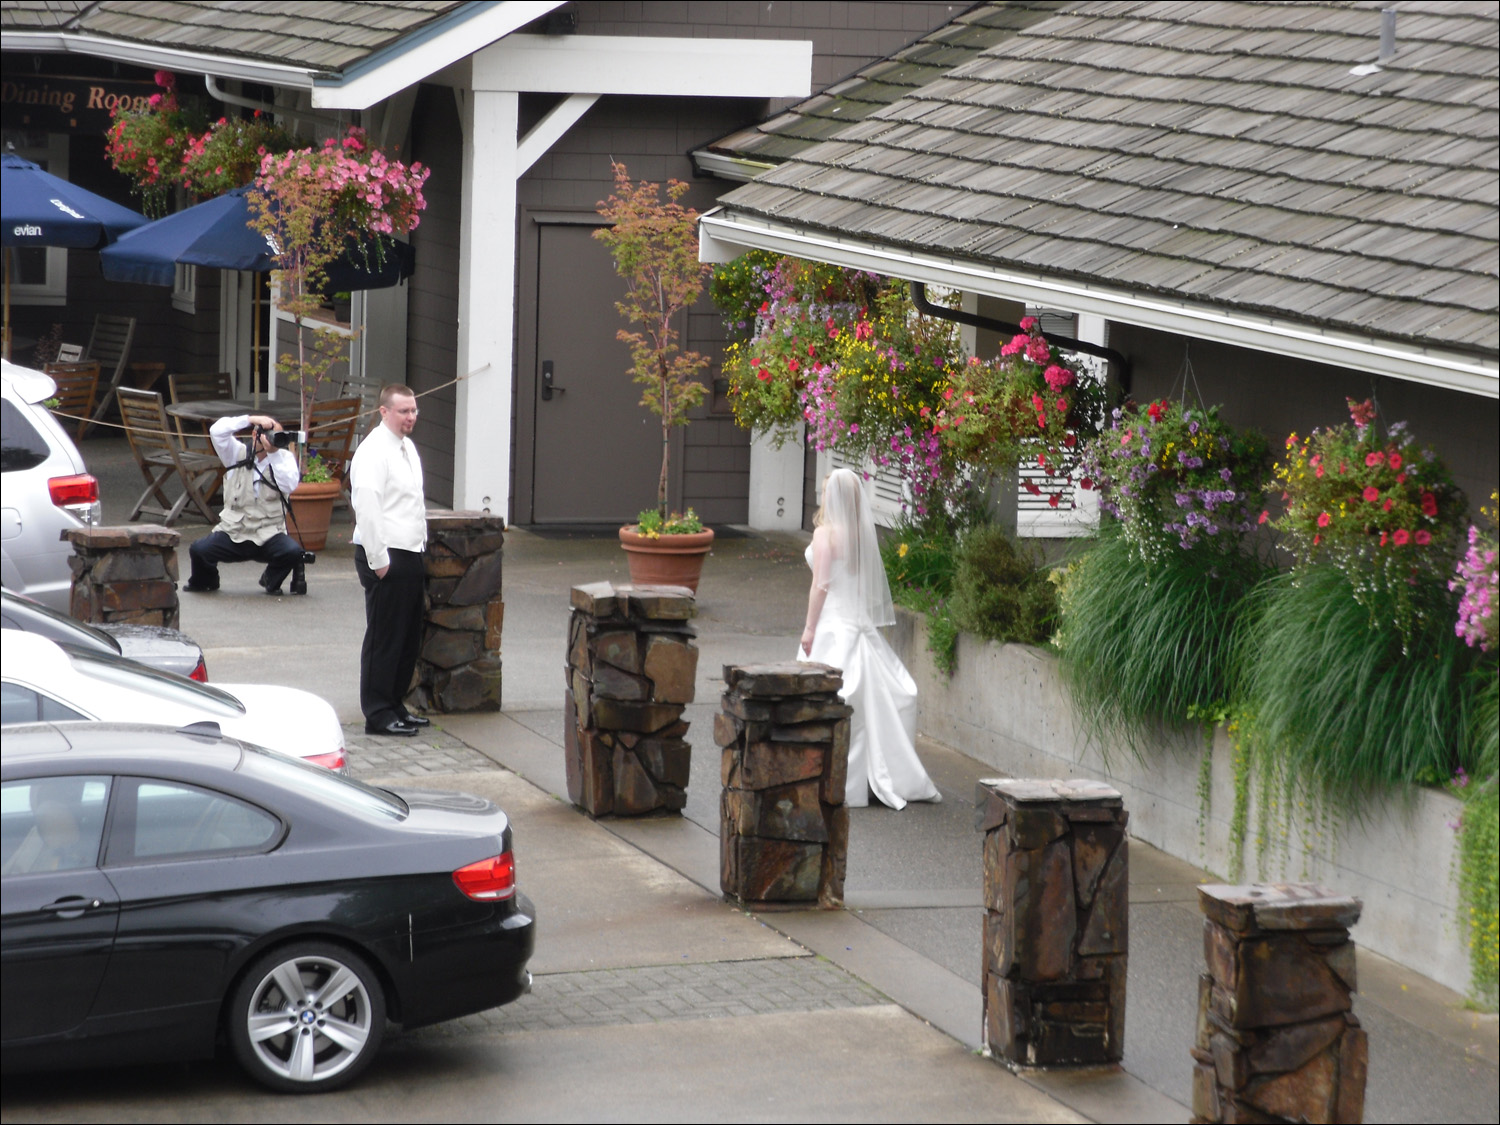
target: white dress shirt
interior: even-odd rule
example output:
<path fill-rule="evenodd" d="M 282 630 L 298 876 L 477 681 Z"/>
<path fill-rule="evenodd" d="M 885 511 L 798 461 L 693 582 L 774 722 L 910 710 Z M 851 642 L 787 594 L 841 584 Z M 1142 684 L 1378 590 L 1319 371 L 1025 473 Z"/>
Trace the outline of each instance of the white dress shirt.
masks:
<path fill-rule="evenodd" d="M 390 564 L 390 549 L 420 552 L 425 548 L 427 526 L 422 470 L 417 450 L 410 440 L 398 436 L 382 423 L 364 438 L 356 449 L 350 464 L 351 495 L 356 522 L 352 543 L 363 545 L 369 567 L 377 571 Z"/>
<path fill-rule="evenodd" d="M 221 417 L 210 427 L 210 437 L 216 452 L 225 466 L 231 468 L 242 463 L 247 455 L 247 445 L 233 436 L 238 432 L 248 428 L 250 415 Z M 268 467 L 277 487 L 288 496 L 300 483 L 300 472 L 296 458 L 290 449 L 276 449 L 257 458 L 257 466 L 263 473 Z M 253 487 L 255 494 L 259 497 L 262 482 L 259 474 L 253 474 Z"/>

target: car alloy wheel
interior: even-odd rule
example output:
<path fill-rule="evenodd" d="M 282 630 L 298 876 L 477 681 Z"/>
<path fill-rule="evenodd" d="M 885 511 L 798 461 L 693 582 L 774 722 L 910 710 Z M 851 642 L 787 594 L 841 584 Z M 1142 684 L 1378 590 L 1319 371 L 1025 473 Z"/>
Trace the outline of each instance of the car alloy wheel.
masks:
<path fill-rule="evenodd" d="M 309 1092 L 331 1089 L 353 1080 L 376 1054 L 384 1033 L 386 1005 L 379 979 L 366 961 L 351 951 L 327 943 L 297 943 L 273 951 L 253 964 L 237 987 L 230 1013 L 230 1034 L 237 1059 L 254 1078 L 275 1089 L 288 1092 Z"/>

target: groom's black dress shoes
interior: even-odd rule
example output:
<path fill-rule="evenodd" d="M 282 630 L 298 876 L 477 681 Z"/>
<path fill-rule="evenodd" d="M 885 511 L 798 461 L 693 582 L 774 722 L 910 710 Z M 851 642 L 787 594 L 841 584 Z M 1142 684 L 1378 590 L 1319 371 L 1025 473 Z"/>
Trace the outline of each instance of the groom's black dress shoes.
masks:
<path fill-rule="evenodd" d="M 367 721 L 365 725 L 365 732 L 368 734 L 398 736 L 414 736 L 417 732 L 417 725 L 409 723 L 397 717 L 392 717 L 376 721 Z"/>

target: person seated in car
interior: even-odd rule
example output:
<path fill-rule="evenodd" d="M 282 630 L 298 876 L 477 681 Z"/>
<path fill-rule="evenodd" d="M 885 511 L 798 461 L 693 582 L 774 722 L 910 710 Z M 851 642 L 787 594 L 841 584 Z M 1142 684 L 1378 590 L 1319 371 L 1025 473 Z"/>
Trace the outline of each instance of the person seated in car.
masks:
<path fill-rule="evenodd" d="M 276 448 L 270 434 L 283 430 L 280 424 L 267 415 L 235 415 L 217 420 L 209 431 L 215 450 L 228 470 L 223 487 L 225 504 L 219 521 L 210 534 L 190 544 L 191 573 L 185 589 L 192 592 L 212 592 L 220 587 L 219 563 L 253 560 L 267 564 L 259 582 L 267 594 L 280 595 L 283 580 L 302 561 L 303 547 L 286 532 L 284 501 L 300 482 L 300 472 L 295 455 L 289 448 Z M 252 426 L 253 459 L 235 433 Z"/>

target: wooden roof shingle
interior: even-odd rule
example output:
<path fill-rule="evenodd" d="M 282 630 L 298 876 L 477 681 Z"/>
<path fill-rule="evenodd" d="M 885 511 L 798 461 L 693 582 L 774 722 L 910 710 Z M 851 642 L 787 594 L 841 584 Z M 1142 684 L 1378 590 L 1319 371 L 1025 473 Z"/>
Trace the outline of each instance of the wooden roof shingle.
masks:
<path fill-rule="evenodd" d="M 1019 0 L 979 4 L 945 27 L 756 128 L 711 145 L 714 151 L 778 165 L 722 200 L 732 213 L 791 221 L 811 229 L 1162 295 L 1199 300 L 1366 335 L 1496 357 L 1500 340 L 1500 3 L 1398 2 L 1397 54 L 1371 73 L 1351 73 L 1376 57 L 1383 4 L 1366 0 L 1310 0 L 1300 3 Z"/>

